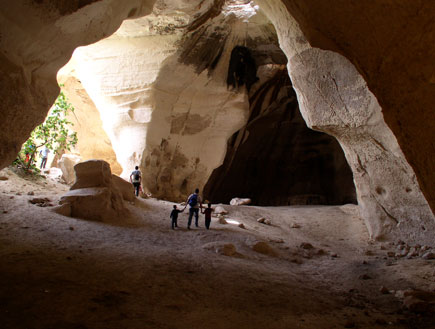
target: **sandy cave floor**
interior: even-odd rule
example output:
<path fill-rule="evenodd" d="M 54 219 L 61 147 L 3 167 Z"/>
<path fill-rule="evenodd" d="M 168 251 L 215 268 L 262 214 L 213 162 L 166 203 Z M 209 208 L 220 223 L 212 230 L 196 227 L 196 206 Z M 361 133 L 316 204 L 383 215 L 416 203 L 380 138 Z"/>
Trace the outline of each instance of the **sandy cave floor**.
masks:
<path fill-rule="evenodd" d="M 409 288 L 435 292 L 435 260 L 388 258 L 385 253 L 396 248 L 392 244 L 369 241 L 365 225 L 356 214 L 356 206 L 263 207 L 223 205 L 229 212 L 228 218 L 244 223 L 246 230 L 232 224 L 222 225 L 213 219 L 210 232 L 205 229 L 203 215 L 198 229 L 186 230 L 187 213 L 180 214 L 178 230 L 171 230 L 169 216 L 173 203 L 151 199 L 139 199 L 128 207 L 133 216 L 113 219 L 111 223 L 94 222 L 61 216 L 51 211 L 50 206 L 40 207 L 28 201 L 34 198 L 49 198 L 48 204 L 56 205 L 58 198 L 70 188 L 51 179 L 26 180 L 5 168 L 0 174 L 8 179 L 0 182 L 0 328 L 162 328 L 166 329 L 243 328 L 435 328 L 434 313 L 414 313 L 404 309 L 399 295 Z M 259 216 L 271 219 L 272 226 L 256 223 Z M 314 249 L 301 249 L 301 243 L 310 243 Z M 380 293 L 380 287 L 386 287 L 391 293 Z M 257 246 L 257 252 L 252 247 L 259 242 L 266 242 Z M 226 244 L 236 248 L 235 254 Z"/>

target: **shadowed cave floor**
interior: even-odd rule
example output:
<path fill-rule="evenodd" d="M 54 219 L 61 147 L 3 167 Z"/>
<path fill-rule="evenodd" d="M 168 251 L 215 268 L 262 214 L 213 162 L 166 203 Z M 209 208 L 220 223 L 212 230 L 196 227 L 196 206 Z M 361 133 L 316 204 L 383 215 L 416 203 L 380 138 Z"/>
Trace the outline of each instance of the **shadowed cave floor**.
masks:
<path fill-rule="evenodd" d="M 186 230 L 187 214 L 180 214 L 180 230 L 170 231 L 169 213 L 172 203 L 153 199 L 139 200 L 129 208 L 133 215 L 130 219 L 115 219 L 110 223 L 93 222 L 61 216 L 50 211 L 50 207 L 39 207 L 28 202 L 35 197 L 47 197 L 54 203 L 69 187 L 50 181 L 26 181 L 7 170 L 2 170 L 9 180 L 0 181 L 0 318 L 1 328 L 198 328 L 435 328 L 433 313 L 413 313 L 403 308 L 399 291 L 416 288 L 431 291 L 435 290 L 434 262 L 421 259 L 398 259 L 386 257 L 386 253 L 396 247 L 389 244 L 370 242 L 364 225 L 352 206 L 304 207 L 285 207 L 223 206 L 230 212 L 228 218 L 244 223 L 246 230 L 230 224 L 224 225 L 212 220 L 212 231 L 205 230 L 202 216 L 199 229 Z M 233 244 L 238 252 L 228 257 L 221 253 L 225 244 Z M 271 218 L 272 226 L 256 223 L 259 217 Z M 301 249 L 301 243 L 310 243 L 314 249 Z M 252 247 L 259 242 L 266 242 L 268 246 L 260 245 L 256 252 Z M 379 292 L 382 285 L 390 290 L 389 295 Z"/>

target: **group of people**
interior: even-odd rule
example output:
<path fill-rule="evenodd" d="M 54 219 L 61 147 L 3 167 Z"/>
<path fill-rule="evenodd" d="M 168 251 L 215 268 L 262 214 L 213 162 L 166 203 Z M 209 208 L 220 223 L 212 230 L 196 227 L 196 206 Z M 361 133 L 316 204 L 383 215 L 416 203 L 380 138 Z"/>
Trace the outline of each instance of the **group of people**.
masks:
<path fill-rule="evenodd" d="M 173 209 L 170 215 L 171 221 L 172 219 L 171 226 L 172 229 L 179 226 L 177 224 L 178 214 L 184 211 L 189 204 L 189 214 L 187 226 L 189 230 L 192 223 L 192 219 L 195 215 L 195 227 L 199 227 L 198 223 L 199 219 L 199 212 L 201 209 L 201 213 L 205 215 L 205 226 L 207 230 L 210 228 L 211 219 L 211 215 L 214 210 L 211 206 L 211 203 L 208 203 L 208 207 L 206 208 L 203 207 L 201 198 L 199 195 L 199 189 L 195 189 L 195 192 L 189 196 L 187 200 L 186 205 L 182 210 L 178 210 L 176 205 L 173 206 Z"/>
<path fill-rule="evenodd" d="M 178 214 L 182 212 L 189 206 L 189 214 L 187 226 L 189 230 L 191 226 L 193 217 L 195 217 L 195 227 L 199 227 L 199 212 L 201 209 L 201 213 L 205 215 L 205 225 L 206 229 L 210 228 L 211 219 L 211 215 L 214 210 L 209 202 L 207 208 L 203 207 L 201 198 L 199 195 L 199 189 L 197 188 L 194 193 L 189 196 L 186 202 L 186 206 L 181 210 L 177 209 L 177 205 L 174 205 L 170 215 L 171 221 L 171 228 L 174 229 L 178 226 Z M 141 179 L 142 181 L 141 173 L 138 166 L 136 166 L 134 172 L 133 170 L 130 176 L 130 181 L 133 186 L 135 191 L 135 195 L 138 196 L 141 189 Z"/>

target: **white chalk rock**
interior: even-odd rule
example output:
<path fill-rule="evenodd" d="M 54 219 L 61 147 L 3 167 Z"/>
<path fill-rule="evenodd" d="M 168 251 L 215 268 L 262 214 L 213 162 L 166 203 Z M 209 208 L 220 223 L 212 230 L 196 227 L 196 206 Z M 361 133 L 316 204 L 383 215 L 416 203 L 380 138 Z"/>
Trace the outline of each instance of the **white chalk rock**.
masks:
<path fill-rule="evenodd" d="M 264 223 L 266 219 L 263 217 L 259 218 L 257 220 L 258 223 Z"/>
<path fill-rule="evenodd" d="M 62 170 L 60 168 L 54 167 L 52 167 L 48 169 L 47 177 L 48 177 L 54 180 L 58 180 L 58 181 L 62 178 L 63 174 Z"/>
<path fill-rule="evenodd" d="M 251 199 L 247 198 L 234 198 L 230 201 L 230 205 L 236 206 L 243 205 L 247 205 L 251 203 Z"/>

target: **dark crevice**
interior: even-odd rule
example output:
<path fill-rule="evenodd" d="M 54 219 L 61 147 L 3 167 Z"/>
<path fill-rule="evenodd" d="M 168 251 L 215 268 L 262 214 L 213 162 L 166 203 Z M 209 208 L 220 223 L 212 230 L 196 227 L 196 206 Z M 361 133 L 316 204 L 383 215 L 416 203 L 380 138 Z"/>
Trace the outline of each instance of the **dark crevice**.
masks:
<path fill-rule="evenodd" d="M 227 86 L 237 89 L 237 90 L 245 84 L 248 92 L 253 84 L 258 81 L 256 74 L 257 68 L 254 57 L 253 58 L 249 49 L 245 47 L 241 46 L 236 46 L 232 51 L 228 70 L 227 81 Z"/>

